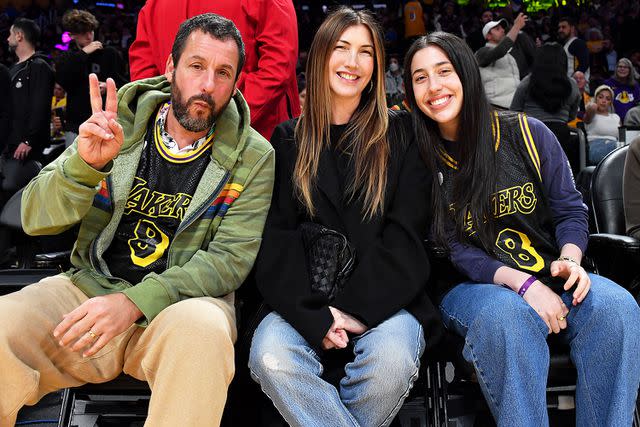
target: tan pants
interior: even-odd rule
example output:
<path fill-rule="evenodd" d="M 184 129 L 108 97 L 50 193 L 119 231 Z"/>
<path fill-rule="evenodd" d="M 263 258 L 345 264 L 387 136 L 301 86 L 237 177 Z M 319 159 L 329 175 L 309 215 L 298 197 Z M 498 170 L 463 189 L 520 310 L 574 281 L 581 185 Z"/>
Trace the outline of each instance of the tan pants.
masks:
<path fill-rule="evenodd" d="M 64 388 L 90 383 L 106 382 L 116 377 L 122 372 L 149 383 L 152 392 L 146 426 L 200 426 L 219 425 L 226 399 L 228 386 L 234 374 L 234 342 L 236 338 L 235 315 L 232 301 L 216 298 L 194 298 L 181 301 L 166 308 L 145 328 L 134 325 L 111 341 L 95 355 L 88 358 L 59 346 L 51 333 L 63 316 L 88 299 L 66 276 L 61 275 L 44 279 L 17 292 L 0 297 L 0 427 L 13 426 L 19 409 L 24 405 L 34 405 L 47 393 Z"/>

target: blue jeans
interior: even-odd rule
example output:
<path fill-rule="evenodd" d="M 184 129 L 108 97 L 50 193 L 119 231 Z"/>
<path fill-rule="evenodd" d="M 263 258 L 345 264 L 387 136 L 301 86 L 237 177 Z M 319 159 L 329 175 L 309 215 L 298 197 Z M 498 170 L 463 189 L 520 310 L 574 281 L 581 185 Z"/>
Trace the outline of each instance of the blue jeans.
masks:
<path fill-rule="evenodd" d="M 419 322 L 405 310 L 401 310 L 379 325 L 352 339 L 354 359 L 345 365 L 345 375 L 341 380 L 338 389 L 321 378 L 324 369 L 321 358 L 295 329 L 276 313 L 272 312 L 260 323 L 254 335 L 250 352 L 249 363 L 252 377 L 260 384 L 289 425 L 309 427 L 319 426 L 384 426 L 390 424 L 404 401 L 418 375 L 420 360 L 425 344 L 423 329 Z"/>
<path fill-rule="evenodd" d="M 613 140 L 605 139 L 596 139 L 589 141 L 589 163 L 593 165 L 597 165 L 606 155 L 617 148 L 617 141 Z"/>
<path fill-rule="evenodd" d="M 458 285 L 447 293 L 440 306 L 445 326 L 466 338 L 463 355 L 466 360 L 473 363 L 484 395 L 498 426 L 547 426 L 546 388 L 550 356 L 547 343 L 548 327 L 534 309 L 521 297 L 511 290 L 492 284 L 467 283 Z M 567 317 L 568 327 L 560 332 L 560 337 L 570 345 L 572 360 L 577 369 L 578 376 L 576 388 L 576 426 L 631 426 L 640 378 L 640 306 L 626 290 L 604 277 L 590 274 L 591 289 L 581 304 L 572 307 L 572 290 L 560 296 L 570 311 Z"/>

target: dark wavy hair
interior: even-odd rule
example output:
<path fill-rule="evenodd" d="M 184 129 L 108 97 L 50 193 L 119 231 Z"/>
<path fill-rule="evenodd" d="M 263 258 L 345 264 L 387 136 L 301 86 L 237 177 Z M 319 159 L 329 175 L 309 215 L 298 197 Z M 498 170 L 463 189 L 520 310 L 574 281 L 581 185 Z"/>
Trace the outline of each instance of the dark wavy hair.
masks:
<path fill-rule="evenodd" d="M 419 51 L 430 46 L 440 48 L 450 60 L 462 84 L 463 99 L 459 122 L 464 124 L 464 130 L 459 131 L 456 143 L 459 147 L 458 156 L 458 169 L 453 182 L 452 202 L 455 209 L 455 226 L 459 240 L 465 241 L 467 236 L 465 231 L 468 213 L 482 242 L 487 242 L 493 228 L 493 212 L 490 199 L 496 188 L 496 164 L 492 128 L 493 109 L 486 96 L 475 56 L 466 43 L 460 38 L 447 32 L 434 32 L 415 40 L 406 55 L 404 66 L 405 71 L 404 78 L 407 98 L 410 106 L 414 131 L 424 160 L 434 175 L 432 187 L 433 225 L 433 236 L 438 243 L 447 246 L 445 231 L 445 221 L 450 212 L 445 203 L 438 177 L 439 163 L 438 147 L 442 145 L 438 124 L 420 111 L 417 105 L 413 90 L 411 66 L 414 55 Z"/>
<path fill-rule="evenodd" d="M 546 43 L 537 50 L 531 72 L 528 92 L 528 96 L 543 108 L 543 110 L 549 113 L 554 113 L 558 111 L 566 100 L 570 97 L 572 90 L 572 86 L 566 72 L 567 68 L 567 56 L 562 46 L 555 42 L 553 43 Z"/>
<path fill-rule="evenodd" d="M 237 66 L 236 81 L 245 63 L 245 46 L 238 29 L 232 21 L 221 16 L 211 13 L 204 13 L 190 18 L 182 22 L 174 40 L 171 53 L 174 65 L 177 67 L 178 63 L 186 45 L 189 36 L 196 31 L 200 31 L 218 40 L 225 42 L 233 39 L 238 49 L 239 60 Z"/>

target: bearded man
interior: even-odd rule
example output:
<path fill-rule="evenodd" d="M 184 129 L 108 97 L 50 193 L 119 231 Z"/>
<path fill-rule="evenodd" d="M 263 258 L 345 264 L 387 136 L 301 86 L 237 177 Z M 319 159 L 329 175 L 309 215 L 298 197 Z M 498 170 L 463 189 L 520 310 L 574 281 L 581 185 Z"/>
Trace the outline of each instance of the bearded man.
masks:
<path fill-rule="evenodd" d="M 22 201 L 23 227 L 28 234 L 56 234 L 80 222 L 80 229 L 71 258 L 73 269 L 0 298 L 0 426 L 12 426 L 22 404 L 34 405 L 44 394 L 62 388 L 108 381 L 123 372 L 149 383 L 152 392 L 146 425 L 160 426 L 219 425 L 234 370 L 233 345 L 236 335 L 233 293 L 248 275 L 260 245 L 262 232 L 271 197 L 274 175 L 274 155 L 270 144 L 249 126 L 249 110 L 236 85 L 244 60 L 244 44 L 233 22 L 213 14 L 195 16 L 182 24 L 175 39 L 165 75 L 131 83 L 116 91 L 114 80 L 108 79 L 104 110 L 97 75 L 89 76 L 92 116 L 80 126 L 77 140 L 55 161 L 43 169 L 24 191 Z"/>

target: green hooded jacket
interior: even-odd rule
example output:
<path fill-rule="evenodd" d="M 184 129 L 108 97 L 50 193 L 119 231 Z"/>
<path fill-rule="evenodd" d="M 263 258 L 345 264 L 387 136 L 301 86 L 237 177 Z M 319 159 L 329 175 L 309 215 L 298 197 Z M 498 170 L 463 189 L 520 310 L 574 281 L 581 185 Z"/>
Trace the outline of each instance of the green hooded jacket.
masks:
<path fill-rule="evenodd" d="M 150 273 L 135 285 L 111 276 L 103 256 L 110 245 L 123 213 L 141 155 L 148 122 L 159 104 L 169 99 L 171 86 L 164 76 L 129 83 L 118 91 L 118 121 L 123 127 L 125 137 L 119 155 L 100 172 L 87 165 L 77 152 L 77 140 L 55 161 L 44 168 L 25 188 L 22 198 L 22 222 L 25 232 L 31 235 L 49 235 L 59 233 L 80 222 L 79 234 L 71 255 L 72 269 L 66 273 L 77 287 L 90 297 L 117 292 L 125 293 L 145 315 L 140 324 L 145 325 L 169 305 L 184 299 L 203 296 L 218 297 L 228 295 L 238 288 L 250 272 L 261 243 L 263 229 L 273 190 L 275 158 L 271 145 L 249 126 L 250 120 L 248 106 L 238 91 L 216 122 L 216 135 L 211 152 L 211 160 L 202 176 L 186 213 L 168 249 L 167 269 L 160 274 Z"/>

